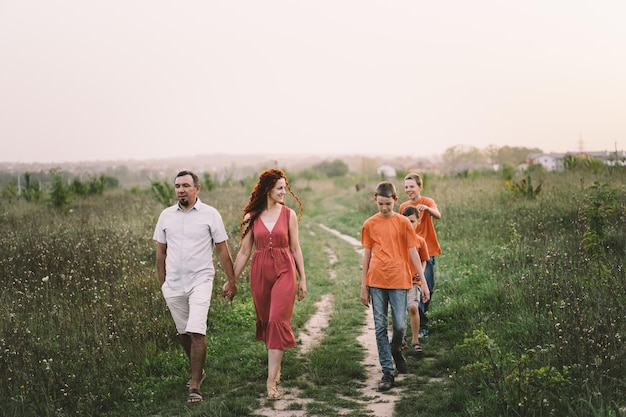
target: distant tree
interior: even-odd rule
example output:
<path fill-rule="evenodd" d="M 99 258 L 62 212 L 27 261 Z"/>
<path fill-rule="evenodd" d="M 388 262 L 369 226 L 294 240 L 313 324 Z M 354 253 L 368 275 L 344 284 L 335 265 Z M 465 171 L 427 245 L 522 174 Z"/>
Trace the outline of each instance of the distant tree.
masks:
<path fill-rule="evenodd" d="M 563 161 L 564 166 L 564 170 L 568 171 L 572 171 L 574 170 L 581 165 L 582 165 L 582 160 L 579 158 L 571 154 L 566 154 Z"/>
<path fill-rule="evenodd" d="M 500 149 L 500 148 L 495 145 L 489 145 L 483 151 L 491 165 L 501 165 L 501 163 L 498 158 L 498 153 Z"/>
<path fill-rule="evenodd" d="M 204 180 L 203 182 L 204 188 L 209 191 L 213 190 L 217 185 L 217 181 L 213 179 L 213 176 L 209 173 L 205 172 L 203 175 Z"/>
<path fill-rule="evenodd" d="M 165 180 L 161 181 L 155 181 L 157 180 L 151 182 L 151 190 L 153 198 L 164 206 L 167 207 L 172 204 L 172 199 L 174 195 L 174 186 L 170 182 Z"/>
<path fill-rule="evenodd" d="M 443 165 L 447 171 L 454 173 L 467 173 L 472 169 L 484 168 L 489 165 L 488 157 L 476 147 L 463 145 L 458 145 L 445 150 L 442 159 Z"/>
<path fill-rule="evenodd" d="M 33 181 L 30 173 L 26 172 L 24 175 L 24 180 L 25 184 L 21 192 L 21 195 L 25 200 L 35 202 L 40 201 L 44 193 L 39 182 Z"/>
<path fill-rule="evenodd" d="M 88 186 L 89 190 L 89 194 L 94 195 L 101 195 L 103 194 L 106 187 L 107 182 L 105 177 L 103 173 L 100 176 L 90 179 Z"/>
<path fill-rule="evenodd" d="M 509 164 L 513 166 L 517 166 L 521 163 L 526 160 L 529 154 L 536 153 L 542 153 L 542 150 L 538 148 L 514 147 L 505 146 L 497 149 L 495 156 L 494 162 L 501 166 L 507 164 Z"/>
<path fill-rule="evenodd" d="M 299 173 L 297 177 L 303 178 L 307 183 L 307 187 L 311 186 L 310 185 L 311 180 L 312 180 L 318 177 L 318 176 L 314 169 L 308 168 Z"/>
<path fill-rule="evenodd" d="M 14 198 L 18 197 L 18 191 L 17 187 L 15 183 L 10 183 L 5 185 L 0 193 L 0 196 L 4 198 Z"/>
<path fill-rule="evenodd" d="M 591 158 L 587 158 L 584 163 L 584 166 L 595 174 L 597 174 L 603 171 L 606 167 L 606 165 L 601 161 L 597 159 Z"/>
<path fill-rule="evenodd" d="M 504 165 L 501 165 L 499 170 L 499 174 L 502 179 L 506 181 L 511 181 L 513 178 L 515 173 L 515 169 L 511 165 L 507 164 L 502 164 Z"/>
<path fill-rule="evenodd" d="M 89 187 L 83 183 L 80 179 L 81 178 L 75 177 L 70 186 L 70 189 L 73 194 L 79 196 L 85 196 L 87 195 L 89 191 Z"/>
<path fill-rule="evenodd" d="M 70 187 L 66 185 L 61 171 L 58 169 L 52 169 L 50 172 L 52 176 L 52 185 L 50 193 L 50 202 L 52 206 L 58 209 L 65 210 L 69 207 L 70 202 L 71 192 Z"/>
<path fill-rule="evenodd" d="M 504 146 L 500 147 L 491 144 L 482 150 L 472 146 L 458 145 L 447 149 L 442 156 L 443 165 L 448 171 L 462 176 L 469 175 L 470 171 L 483 169 L 487 167 L 491 169 L 494 165 L 501 167 L 508 165 L 515 167 L 527 159 L 528 155 L 532 153 L 541 153 L 541 150 L 537 148 L 515 147 Z"/>
<path fill-rule="evenodd" d="M 119 188 L 120 182 L 116 177 L 107 175 L 105 178 L 106 188 L 109 189 L 115 189 Z"/>
<path fill-rule="evenodd" d="M 347 175 L 349 171 L 348 165 L 343 161 L 339 159 L 336 159 L 330 162 L 325 161 L 318 163 L 311 168 L 329 177 L 338 177 Z"/>

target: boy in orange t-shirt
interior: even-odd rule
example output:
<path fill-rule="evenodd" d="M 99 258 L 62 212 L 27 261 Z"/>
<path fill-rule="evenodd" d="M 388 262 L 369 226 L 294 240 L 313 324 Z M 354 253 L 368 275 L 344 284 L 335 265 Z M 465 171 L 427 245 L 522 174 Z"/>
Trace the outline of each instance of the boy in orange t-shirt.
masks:
<path fill-rule="evenodd" d="M 430 257 L 427 261 L 426 268 L 424 271 L 427 284 L 432 298 L 435 287 L 435 257 L 442 253 L 440 245 L 438 241 L 434 226 L 433 219 L 441 219 L 441 214 L 434 199 L 428 197 L 420 196 L 423 189 L 423 182 L 421 176 L 415 173 L 409 173 L 404 180 L 405 191 L 409 199 L 400 205 L 399 212 L 402 213 L 405 208 L 409 206 L 414 206 L 420 211 L 420 223 L 417 229 L 417 233 L 425 239 L 427 244 Z M 419 305 L 420 317 L 420 338 L 428 335 L 429 329 L 429 320 L 427 314 L 430 305 L 430 301 L 422 300 Z"/>
<path fill-rule="evenodd" d="M 409 220 L 393 210 L 398 198 L 395 187 L 391 182 L 383 181 L 377 185 L 374 198 L 379 212 L 364 221 L 361 233 L 361 240 L 364 250 L 362 269 L 362 282 L 360 300 L 368 308 L 371 302 L 375 327 L 376 339 L 383 376 L 378 386 L 379 391 L 389 390 L 393 386 L 395 377 L 392 357 L 399 373 L 408 373 L 408 365 L 401 351 L 402 343 L 406 329 L 407 293 L 412 287 L 412 277 L 410 263 L 415 267 L 419 276 L 423 276 L 421 261 L 416 249 L 417 243 L 416 234 Z M 388 332 L 388 321 L 389 307 L 391 307 L 392 323 L 392 337 L 390 343 Z M 426 300 L 428 294 L 423 294 Z"/>

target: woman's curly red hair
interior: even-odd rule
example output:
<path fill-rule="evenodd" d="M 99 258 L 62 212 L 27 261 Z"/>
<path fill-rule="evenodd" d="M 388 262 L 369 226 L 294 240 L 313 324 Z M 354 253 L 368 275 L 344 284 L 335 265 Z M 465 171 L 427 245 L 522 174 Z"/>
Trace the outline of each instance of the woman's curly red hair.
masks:
<path fill-rule="evenodd" d="M 298 221 L 301 218 L 303 209 L 300 199 L 295 195 L 291 189 L 287 177 L 281 169 L 275 168 L 263 170 L 259 175 L 258 180 L 252 191 L 248 202 L 243 210 L 244 221 L 240 224 L 241 238 L 242 240 L 250 230 L 253 223 L 267 207 L 267 195 L 273 188 L 279 179 L 284 179 L 286 184 L 286 188 L 299 205 Z M 249 218 L 245 219 L 246 214 L 250 214 Z"/>

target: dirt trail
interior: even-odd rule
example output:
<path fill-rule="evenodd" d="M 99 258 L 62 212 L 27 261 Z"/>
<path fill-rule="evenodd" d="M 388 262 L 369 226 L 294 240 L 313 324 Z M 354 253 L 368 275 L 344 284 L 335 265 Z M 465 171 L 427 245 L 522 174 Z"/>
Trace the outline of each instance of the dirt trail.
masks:
<path fill-rule="evenodd" d="M 366 384 L 363 390 L 363 397 L 369 399 L 364 404 L 373 416 L 392 416 L 395 403 L 400 397 L 398 391 L 394 389 L 383 393 L 377 391 L 377 386 L 381 376 L 380 366 L 374 332 L 373 314 L 370 308 L 363 310 L 366 320 L 357 339 L 365 351 L 365 358 L 362 362 L 367 372 Z M 320 340 L 324 330 L 328 324 L 328 318 L 332 310 L 333 296 L 326 293 L 316 305 L 318 311 L 309 319 L 300 333 L 300 354 L 306 353 Z M 306 411 L 302 409 L 297 410 L 289 409 L 292 403 L 304 404 L 310 400 L 300 396 L 300 392 L 295 388 L 285 389 L 283 399 L 273 402 L 272 408 L 266 407 L 255 411 L 255 415 L 267 417 L 301 417 L 306 415 Z M 358 253 L 362 253 L 362 247 L 360 241 L 321 224 L 321 228 L 351 244 Z M 337 257 L 329 248 L 327 252 L 331 266 L 337 262 Z M 401 381 L 404 375 L 398 375 L 395 381 Z M 331 271 L 331 278 L 334 278 L 334 271 Z"/>

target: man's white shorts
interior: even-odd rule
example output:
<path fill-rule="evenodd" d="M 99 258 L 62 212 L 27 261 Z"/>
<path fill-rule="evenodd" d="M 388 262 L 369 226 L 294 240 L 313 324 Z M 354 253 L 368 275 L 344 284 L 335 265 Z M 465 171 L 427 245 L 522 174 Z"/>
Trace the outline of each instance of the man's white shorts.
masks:
<path fill-rule="evenodd" d="M 415 284 L 413 284 L 411 289 L 408 291 L 407 296 L 407 305 L 408 307 L 413 306 L 418 307 L 421 299 L 421 289 L 419 285 Z"/>
<path fill-rule="evenodd" d="M 205 335 L 207 327 L 207 318 L 211 300 L 213 284 L 213 280 L 208 280 L 196 286 L 188 292 L 175 291 L 170 289 L 166 280 L 161 288 L 165 301 L 173 319 L 178 333 L 180 334 L 195 333 Z"/>

